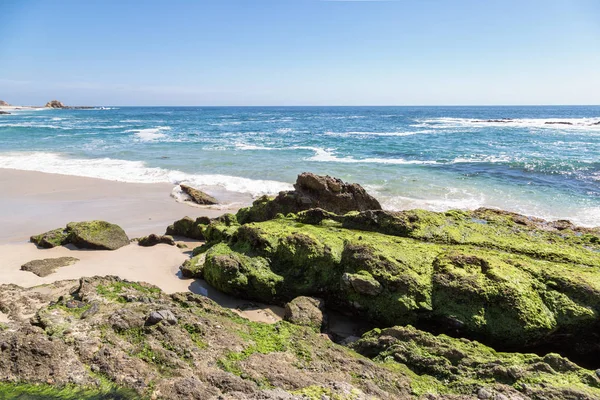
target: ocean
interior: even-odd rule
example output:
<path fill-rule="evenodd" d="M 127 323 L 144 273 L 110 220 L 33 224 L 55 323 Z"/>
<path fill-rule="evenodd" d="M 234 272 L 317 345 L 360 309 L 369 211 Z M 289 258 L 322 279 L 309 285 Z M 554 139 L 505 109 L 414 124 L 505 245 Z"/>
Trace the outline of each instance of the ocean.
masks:
<path fill-rule="evenodd" d="M 126 182 L 173 183 L 187 182 L 215 193 L 225 191 L 257 196 L 291 189 L 297 174 L 306 171 L 334 176 L 360 184 L 381 201 L 384 208 L 395 210 L 417 208 L 436 210 L 494 207 L 549 219 L 568 219 L 583 226 L 600 226 L 600 106 L 534 107 L 105 107 L 89 110 L 19 110 L 10 115 L 0 115 L 0 167 L 100 178 Z"/>

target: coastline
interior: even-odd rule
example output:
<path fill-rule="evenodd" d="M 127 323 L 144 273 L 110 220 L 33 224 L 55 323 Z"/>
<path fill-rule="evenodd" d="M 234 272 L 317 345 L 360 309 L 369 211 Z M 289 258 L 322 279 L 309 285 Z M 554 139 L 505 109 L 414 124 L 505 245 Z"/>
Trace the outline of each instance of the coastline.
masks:
<path fill-rule="evenodd" d="M 147 235 L 151 233 L 163 233 L 167 226 L 186 215 L 195 218 L 201 216 L 216 217 L 227 212 L 235 212 L 238 208 L 206 207 L 195 207 L 177 201 L 170 195 L 174 185 L 163 183 L 126 183 L 93 178 L 0 168 L 0 218 L 3 222 L 3 229 L 0 233 L 0 244 L 15 243 L 27 241 L 31 235 L 50 230 L 64 225 L 69 222 L 96 219 L 104 220 L 120 225 L 131 238 Z"/>

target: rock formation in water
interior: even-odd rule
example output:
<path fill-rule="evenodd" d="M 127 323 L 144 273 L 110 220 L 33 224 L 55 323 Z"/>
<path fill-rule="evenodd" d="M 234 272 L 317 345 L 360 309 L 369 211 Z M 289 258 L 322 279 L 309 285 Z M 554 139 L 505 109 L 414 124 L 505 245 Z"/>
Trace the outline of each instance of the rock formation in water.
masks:
<path fill-rule="evenodd" d="M 218 200 L 211 196 L 203 192 L 188 185 L 180 184 L 181 190 L 191 199 L 189 200 L 193 202 L 200 205 L 211 205 L 218 204 Z"/>

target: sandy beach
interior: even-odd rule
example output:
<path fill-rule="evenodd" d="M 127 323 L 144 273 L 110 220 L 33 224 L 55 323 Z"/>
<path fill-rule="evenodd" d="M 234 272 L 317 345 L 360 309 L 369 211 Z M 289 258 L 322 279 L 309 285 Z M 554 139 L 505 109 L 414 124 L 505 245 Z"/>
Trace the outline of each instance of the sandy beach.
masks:
<path fill-rule="evenodd" d="M 50 249 L 40 249 L 28 241 L 30 236 L 63 226 L 69 222 L 99 219 L 119 224 L 131 239 L 152 233 L 163 234 L 168 224 L 187 215 L 191 217 L 206 216 L 215 217 L 237 209 L 213 209 L 205 207 L 195 207 L 175 201 L 170 195 L 173 185 L 167 184 L 136 184 L 36 172 L 0 169 L 0 218 L 2 229 L 0 233 L 0 284 L 14 284 L 25 287 L 31 287 L 69 279 L 84 277 L 114 275 L 133 281 L 143 281 L 156 285 L 167 293 L 190 291 L 210 297 L 218 303 L 254 320 L 266 322 L 274 322 L 281 319 L 282 308 L 252 303 L 225 295 L 215 290 L 201 280 L 182 279 L 179 274 L 179 267 L 188 258 L 190 252 L 199 242 L 184 242 L 188 247 L 183 249 L 163 244 L 152 247 L 141 247 L 134 243 L 114 251 L 83 250 L 70 246 L 66 246 Z M 62 257 L 75 257 L 81 261 L 69 266 L 60 268 L 55 273 L 43 278 L 19 269 L 22 265 L 31 260 Z M 7 319 L 6 315 L 0 313 L 0 322 Z"/>

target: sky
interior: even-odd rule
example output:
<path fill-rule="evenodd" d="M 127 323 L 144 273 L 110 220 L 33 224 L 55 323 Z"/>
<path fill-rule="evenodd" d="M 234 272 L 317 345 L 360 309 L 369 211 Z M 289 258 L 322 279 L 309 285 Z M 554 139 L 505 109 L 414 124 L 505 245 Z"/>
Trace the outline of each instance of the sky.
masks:
<path fill-rule="evenodd" d="M 19 105 L 39 105 L 56 98 L 70 105 L 479 105 L 600 104 L 600 0 L 338 0 L 334 1 L 312 0 L 85 0 L 0 0 L 0 99 Z"/>

